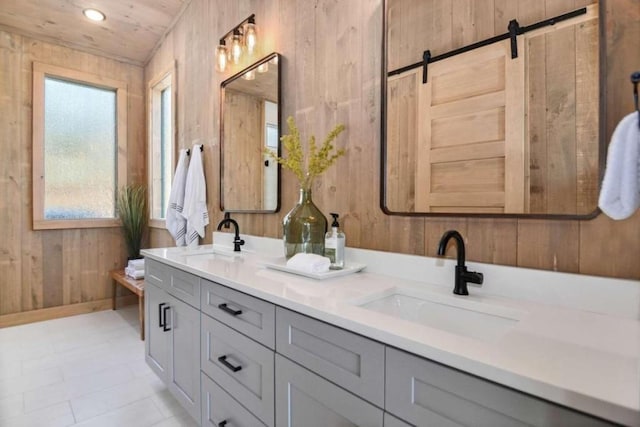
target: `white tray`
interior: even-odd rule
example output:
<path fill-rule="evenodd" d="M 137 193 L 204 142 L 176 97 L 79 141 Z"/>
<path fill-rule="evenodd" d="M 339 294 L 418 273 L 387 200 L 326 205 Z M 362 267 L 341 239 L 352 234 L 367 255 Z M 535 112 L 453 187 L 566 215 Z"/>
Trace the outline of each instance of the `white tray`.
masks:
<path fill-rule="evenodd" d="M 265 262 L 264 265 L 268 268 L 311 278 L 318 280 L 326 279 L 344 276 L 358 272 L 362 270 L 366 267 L 366 264 L 356 263 L 345 264 L 345 268 L 338 270 L 329 270 L 328 272 L 320 273 L 310 273 L 290 268 L 286 264 L 286 258 L 282 257 Z"/>

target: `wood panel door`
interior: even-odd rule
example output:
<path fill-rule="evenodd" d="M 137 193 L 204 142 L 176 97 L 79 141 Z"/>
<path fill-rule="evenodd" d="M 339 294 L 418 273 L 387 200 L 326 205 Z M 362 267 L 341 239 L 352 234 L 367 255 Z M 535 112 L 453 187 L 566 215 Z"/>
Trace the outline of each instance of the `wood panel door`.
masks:
<path fill-rule="evenodd" d="M 388 92 L 388 144 L 390 160 L 387 169 L 387 182 L 397 184 L 386 192 L 396 199 L 387 204 L 391 210 L 426 212 L 524 213 L 528 211 L 528 186 L 527 147 L 524 129 L 524 72 L 523 39 L 518 38 L 519 57 L 511 59 L 510 39 L 428 64 L 428 83 L 422 84 L 422 69 L 414 69 L 390 78 Z"/>

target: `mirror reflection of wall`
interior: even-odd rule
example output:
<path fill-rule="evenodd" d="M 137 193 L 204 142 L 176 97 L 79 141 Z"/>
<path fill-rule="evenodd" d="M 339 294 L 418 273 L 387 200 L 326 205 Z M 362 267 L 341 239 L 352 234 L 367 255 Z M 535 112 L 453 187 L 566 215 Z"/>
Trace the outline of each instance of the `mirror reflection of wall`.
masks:
<path fill-rule="evenodd" d="M 264 169 L 264 176 L 263 195 L 264 209 L 275 211 L 277 207 L 278 164 L 263 153 Z M 264 106 L 265 110 L 264 137 L 264 146 L 274 152 L 278 152 L 279 138 L 278 115 L 278 106 L 275 102 L 265 101 Z"/>
<path fill-rule="evenodd" d="M 279 153 L 279 127 L 280 113 L 278 55 L 273 53 L 222 83 L 221 130 L 221 210 L 229 212 L 276 212 L 279 208 L 279 165 L 264 155 L 264 148 L 268 147 Z"/>
<path fill-rule="evenodd" d="M 518 36 L 518 56 L 513 60 L 509 39 L 466 51 L 428 64 L 428 80 L 423 84 L 422 54 L 429 49 L 433 57 L 505 33 L 510 19 L 517 19 L 521 27 L 576 10 L 572 6 L 556 0 L 549 0 L 541 10 L 534 4 L 520 4 L 508 15 L 497 3 L 494 10 L 468 10 L 456 10 L 462 6 L 457 1 L 386 0 L 385 45 L 387 74 L 385 81 L 383 112 L 384 133 L 383 138 L 383 204 L 387 212 L 393 214 L 478 214 L 559 215 L 588 216 L 596 210 L 600 171 L 599 98 L 599 39 L 598 4 L 589 5 L 584 12 L 550 26 L 545 26 Z"/>

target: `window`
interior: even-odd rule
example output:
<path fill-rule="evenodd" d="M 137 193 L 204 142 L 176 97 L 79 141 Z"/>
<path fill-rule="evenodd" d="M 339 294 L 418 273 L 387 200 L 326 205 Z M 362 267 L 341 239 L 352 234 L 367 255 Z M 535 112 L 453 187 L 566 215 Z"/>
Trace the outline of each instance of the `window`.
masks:
<path fill-rule="evenodd" d="M 117 188 L 126 182 L 126 83 L 72 70 L 38 63 L 33 65 L 33 229 L 100 227 L 118 226 L 116 203 Z"/>
<path fill-rule="evenodd" d="M 172 177 L 175 163 L 174 158 L 175 149 L 174 132 L 174 119 L 175 115 L 174 106 L 175 89 L 173 66 L 149 83 L 148 97 L 149 101 L 149 154 L 150 210 L 150 226 L 164 227 L 164 223 L 172 181 Z"/>

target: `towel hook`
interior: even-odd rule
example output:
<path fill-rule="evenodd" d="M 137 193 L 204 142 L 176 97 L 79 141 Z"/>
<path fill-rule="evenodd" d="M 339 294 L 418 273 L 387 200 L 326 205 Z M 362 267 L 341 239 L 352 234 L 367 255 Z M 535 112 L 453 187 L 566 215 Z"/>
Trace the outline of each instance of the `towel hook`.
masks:
<path fill-rule="evenodd" d="M 635 108 L 638 113 L 638 124 L 640 128 L 640 112 L 638 94 L 638 84 L 640 81 L 640 71 L 635 71 L 637 72 L 632 73 L 630 77 L 630 79 L 634 87 L 633 92 Z"/>
<path fill-rule="evenodd" d="M 186 155 L 189 156 L 191 152 L 190 149 L 186 149 Z M 200 145 L 199 147 L 201 152 L 203 152 L 203 145 Z"/>

